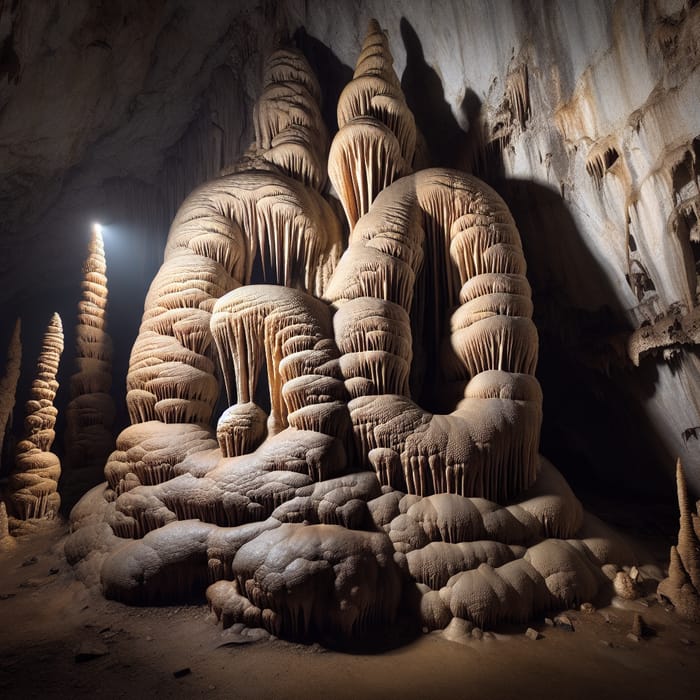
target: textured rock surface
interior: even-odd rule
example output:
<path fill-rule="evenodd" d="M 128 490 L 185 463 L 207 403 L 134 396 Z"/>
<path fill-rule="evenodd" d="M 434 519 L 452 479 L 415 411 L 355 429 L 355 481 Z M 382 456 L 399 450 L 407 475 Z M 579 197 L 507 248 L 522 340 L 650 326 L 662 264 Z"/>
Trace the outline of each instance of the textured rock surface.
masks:
<path fill-rule="evenodd" d="M 112 381 L 112 340 L 106 329 L 106 314 L 108 295 L 106 271 L 103 242 L 100 231 L 95 228 L 83 269 L 83 275 L 81 299 L 78 305 L 78 322 L 76 326 L 76 360 L 77 370 L 71 377 L 71 400 L 67 407 L 67 414 L 65 438 L 66 446 L 66 467 L 71 470 L 83 470 L 82 479 L 75 473 L 71 475 L 71 485 L 74 489 L 80 483 L 80 494 L 99 482 L 106 459 L 114 446 L 113 428 L 115 408 L 110 392 Z"/>
<path fill-rule="evenodd" d="M 668 577 L 659 584 L 658 595 L 669 600 L 673 605 L 679 615 L 694 622 L 700 622 L 700 516 L 697 503 L 695 508 L 689 500 L 683 469 L 679 459 L 676 474 L 680 515 L 677 545 L 671 547 Z"/>
<path fill-rule="evenodd" d="M 427 3 L 342 2 L 190 3 L 164 0 L 150 4 L 130 3 L 106 12 L 87 2 L 4 3 L 0 25 L 3 48 L 0 129 L 2 225 L 2 329 L 8 339 L 17 312 L 50 313 L 42 286 L 75 288 L 82 247 L 75 231 L 86 230 L 90 215 L 113 221 L 115 236 L 105 241 L 116 257 L 111 297 L 119 309 L 133 306 L 157 266 L 167 222 L 190 189 L 235 161 L 253 139 L 252 104 L 262 85 L 262 62 L 277 34 L 292 34 L 318 70 L 328 128 L 333 132 L 336 97 L 350 79 L 364 29 L 372 15 L 389 33 L 396 71 L 421 135 L 417 141 L 421 165 L 469 166 L 495 184 L 512 208 L 524 241 L 542 345 L 540 377 L 548 397 L 543 443 L 558 460 L 608 480 L 630 462 L 645 484 L 661 484 L 671 498 L 671 467 L 676 456 L 682 456 L 690 490 L 700 494 L 697 322 L 696 301 L 698 165 L 698 5 L 680 0 L 656 0 L 643 7 L 635 2 L 605 0 L 557 4 L 484 1 Z M 641 347 L 640 369 L 625 371 L 628 335 L 648 322 L 655 330 L 630 347 L 634 358 Z M 112 325 L 127 339 L 135 333 L 135 319 L 120 318 L 119 310 Z M 44 249 L 40 273 L 29 275 L 30 246 Z M 144 264 L 137 269 L 118 251 L 126 245 Z M 573 407 L 565 378 L 582 388 Z M 660 480 L 657 463 L 667 463 L 667 481 Z M 600 395 L 607 399 L 607 418 L 598 409 Z M 74 301 L 58 299 L 64 317 Z"/>
<path fill-rule="evenodd" d="M 54 441 L 57 410 L 53 403 L 59 385 L 56 378 L 64 343 L 62 323 L 59 315 L 55 313 L 48 324 L 44 337 L 29 400 L 25 404 L 24 438 L 16 446 L 15 467 L 8 480 L 8 502 L 16 525 L 31 519 L 53 518 L 58 512 L 60 501 L 58 482 L 61 472 L 60 459 L 50 450 Z"/>
<path fill-rule="evenodd" d="M 349 92 L 361 95 L 330 151 L 331 177 L 338 183 L 351 234 L 344 253 L 339 219 L 315 188 L 325 179 L 316 157 L 326 149 L 319 136 L 316 80 L 302 55 L 285 50 L 273 53 L 268 63 L 265 86 L 256 108 L 256 142 L 232 173 L 204 184 L 185 200 L 171 227 L 163 263 L 146 298 L 141 328 L 132 352 L 127 398 L 132 425 L 123 431 L 105 469 L 107 484 L 88 493 L 71 514 L 74 531 L 64 551 L 84 576 L 99 576 L 106 596 L 132 604 L 191 600 L 209 583 L 209 604 L 223 624 L 244 623 L 293 639 L 358 639 L 396 622 L 400 610 L 422 628 L 441 628 L 455 618 L 485 627 L 592 599 L 608 581 L 605 574 L 634 559 L 609 533 L 586 526 L 580 504 L 556 470 L 538 455 L 542 394 L 534 376 L 538 344 L 519 233 L 504 201 L 479 178 L 448 168 L 429 168 L 398 179 L 391 162 L 412 159 L 414 131 L 395 76 L 386 39 L 372 20 Z M 230 405 L 218 420 L 216 439 L 209 425 L 220 392 L 213 360 L 218 359 Z M 251 284 L 251 270 L 259 263 L 263 278 L 277 284 Z M 444 407 L 441 411 L 422 408 L 424 399 Z M 257 385 L 265 364 L 268 387 Z"/>

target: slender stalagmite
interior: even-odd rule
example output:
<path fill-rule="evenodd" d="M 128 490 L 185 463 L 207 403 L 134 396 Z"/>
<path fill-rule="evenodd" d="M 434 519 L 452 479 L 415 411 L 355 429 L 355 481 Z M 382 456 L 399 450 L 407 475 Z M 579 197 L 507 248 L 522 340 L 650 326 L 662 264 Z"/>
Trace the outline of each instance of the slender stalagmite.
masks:
<path fill-rule="evenodd" d="M 26 415 L 24 423 L 25 438 L 18 443 L 16 450 L 15 469 L 9 479 L 9 503 L 13 517 L 19 521 L 35 518 L 52 518 L 57 512 L 61 501 L 57 489 L 61 468 L 59 458 L 49 450 L 55 438 L 55 426 L 57 411 L 53 404 L 58 386 L 56 377 L 64 344 L 63 330 L 60 315 L 54 313 L 45 333 L 37 365 L 37 375 L 31 386 L 30 399 L 25 405 Z"/>
<path fill-rule="evenodd" d="M 700 622 L 700 513 L 696 512 L 689 500 L 683 467 L 679 458 L 677 462 L 676 475 L 678 499 L 680 515 L 679 521 L 678 544 L 671 547 L 668 577 L 659 584 L 657 594 L 671 601 L 679 615 L 694 622 Z"/>
<path fill-rule="evenodd" d="M 70 379 L 71 400 L 67 407 L 66 422 L 66 468 L 71 470 L 82 468 L 101 474 L 106 458 L 113 448 L 114 440 L 111 430 L 115 411 L 114 402 L 109 393 L 112 380 L 111 373 L 112 343 L 111 338 L 105 330 L 105 318 L 108 294 L 104 248 L 101 232 L 95 227 L 90 243 L 88 255 L 83 266 L 82 294 L 78 307 L 78 321 L 76 327 L 76 359 L 77 371 Z"/>

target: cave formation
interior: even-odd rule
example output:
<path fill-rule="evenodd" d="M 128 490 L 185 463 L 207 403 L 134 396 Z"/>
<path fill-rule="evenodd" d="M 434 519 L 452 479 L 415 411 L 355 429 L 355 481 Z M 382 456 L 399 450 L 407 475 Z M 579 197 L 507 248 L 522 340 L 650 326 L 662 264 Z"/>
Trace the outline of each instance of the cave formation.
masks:
<path fill-rule="evenodd" d="M 501 99 L 481 107 L 463 99 L 463 130 L 452 120 L 428 122 L 418 94 L 431 95 L 436 77 L 425 64 L 414 29 L 404 20 L 387 30 L 385 19 L 371 21 L 354 66 L 337 90 L 337 132 L 329 122 L 324 70 L 305 29 L 267 55 L 251 109 L 253 144 L 215 173 L 207 172 L 178 207 L 143 306 L 143 316 L 129 358 L 124 401 L 129 422 L 112 443 L 111 340 L 105 327 L 109 258 L 98 235 L 90 243 L 75 334 L 78 360 L 66 413 L 63 487 L 78 496 L 103 468 L 105 481 L 84 494 L 72 511 L 65 553 L 77 576 L 115 600 L 137 605 L 185 603 L 205 599 L 224 628 L 241 623 L 286 639 L 329 643 L 367 639 L 407 619 L 414 630 L 449 630 L 465 621 L 481 630 L 581 605 L 606 594 L 632 599 L 640 595 L 638 567 L 647 564 L 626 540 L 585 510 L 557 466 L 578 485 L 586 479 L 558 458 L 588 451 L 562 447 L 572 420 L 547 428 L 547 387 L 572 357 L 572 383 L 624 366 L 644 371 L 638 387 L 626 390 L 660 426 L 658 441 L 682 456 L 675 477 L 681 525 L 659 593 L 685 619 L 699 620 L 698 518 L 690 495 L 698 486 L 696 399 L 660 418 L 676 380 L 692 398 L 697 377 L 697 138 L 671 140 L 663 172 L 633 183 L 625 161 L 633 139 L 649 137 L 659 99 L 636 113 L 636 137 L 607 134 L 591 140 L 592 73 L 582 75 L 554 122 L 588 184 L 578 206 L 594 200 L 603 211 L 615 197 L 626 203 L 623 220 L 598 218 L 614 253 L 600 268 L 624 262 L 603 286 L 584 278 L 587 256 L 556 241 L 554 255 L 569 255 L 571 315 L 550 300 L 567 273 L 545 271 L 547 236 L 533 237 L 533 231 L 552 210 L 551 196 L 519 180 L 518 148 L 537 118 L 528 56 L 513 57 L 502 76 Z M 64 338 L 58 314 L 47 331 L 22 440 L 0 512 L 0 544 L 9 551 L 31 521 L 54 517 L 59 509 L 60 458 L 50 452 L 55 425 L 56 372 Z M 655 29 L 665 64 L 675 66 L 679 110 L 697 79 L 674 62 L 678 44 L 697 48 L 698 9 L 691 3 L 678 13 L 675 49 L 663 22 Z M 20 347 L 18 323 L 11 341 L 0 406 L 0 434 L 15 402 Z M 615 287 L 618 307 L 594 311 L 575 298 L 603 296 Z M 396 74 L 391 48 L 399 29 L 407 52 L 404 80 Z M 674 240 L 644 235 L 661 210 Z M 646 194 L 658 178 L 674 195 L 663 207 Z M 456 139 L 449 159 L 431 128 Z M 553 155 L 539 142 L 540 165 L 549 172 Z M 670 483 L 667 464 L 650 480 Z M 591 407 L 584 403 L 571 411 L 574 421 Z M 660 400 L 649 397 L 649 381 L 659 386 Z M 610 476 L 624 483 L 633 468 Z M 540 435 L 552 458 L 540 455 Z M 651 379 L 651 362 L 664 362 Z"/>
<path fill-rule="evenodd" d="M 319 155 L 326 152 L 315 76 L 301 54 L 284 48 L 271 55 L 255 113 L 256 143 L 236 172 L 202 185 L 185 200 L 170 230 L 163 264 L 150 288 L 127 379 L 127 400 L 132 426 L 122 432 L 104 470 L 108 482 L 87 494 L 71 514 L 73 533 L 66 546 L 68 560 L 78 566 L 96 550 L 101 554 L 100 577 L 106 596 L 131 603 L 174 603 L 191 599 L 208 583 L 207 598 L 224 625 L 243 622 L 289 639 L 352 639 L 395 623 L 404 599 L 412 598 L 420 628 L 445 628 L 455 616 L 482 627 L 592 600 L 607 577 L 636 562 L 622 544 L 584 521 L 581 507 L 564 480 L 538 453 L 542 395 L 534 375 L 538 343 L 519 233 L 503 200 L 482 181 L 451 169 L 427 169 L 411 174 L 416 128 L 395 76 L 386 36 L 372 20 L 351 80 L 338 103 L 339 129 L 329 150 L 329 175 L 347 215 L 351 235 L 342 256 L 341 224 L 318 192 L 327 179 Z M 420 368 L 442 362 L 441 373 L 424 373 L 433 392 L 456 396 L 452 412 L 433 414 L 411 400 L 414 355 Z M 218 419 L 216 434 L 208 427 L 219 394 L 214 358 L 219 361 L 230 405 Z M 254 402 L 262 368 L 267 368 L 269 412 Z M 267 284 L 251 284 L 254 261 L 259 256 Z"/>

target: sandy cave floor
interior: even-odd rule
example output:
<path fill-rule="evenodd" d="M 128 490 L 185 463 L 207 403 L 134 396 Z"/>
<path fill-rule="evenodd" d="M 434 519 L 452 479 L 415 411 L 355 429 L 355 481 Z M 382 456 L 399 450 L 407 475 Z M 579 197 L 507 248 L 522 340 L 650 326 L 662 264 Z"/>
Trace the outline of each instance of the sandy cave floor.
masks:
<path fill-rule="evenodd" d="M 445 640 L 440 633 L 427 634 L 404 646 L 376 654 L 344 653 L 268 639 L 260 641 L 217 627 L 206 606 L 135 608 L 108 601 L 76 580 L 62 553 L 67 526 L 62 520 L 35 537 L 20 539 L 14 552 L 0 554 L 0 698 L 119 698 L 152 696 L 162 698 L 394 698 L 592 698 L 650 698 L 698 699 L 700 691 L 700 627 L 683 622 L 649 596 L 624 608 L 608 607 L 593 612 L 567 611 L 575 632 L 546 625 L 543 618 L 531 624 L 543 635 L 536 642 L 524 636 L 526 625 L 512 626 L 461 644 Z M 637 643 L 627 638 L 636 610 L 654 632 Z M 80 653 L 95 657 L 81 660 Z"/>

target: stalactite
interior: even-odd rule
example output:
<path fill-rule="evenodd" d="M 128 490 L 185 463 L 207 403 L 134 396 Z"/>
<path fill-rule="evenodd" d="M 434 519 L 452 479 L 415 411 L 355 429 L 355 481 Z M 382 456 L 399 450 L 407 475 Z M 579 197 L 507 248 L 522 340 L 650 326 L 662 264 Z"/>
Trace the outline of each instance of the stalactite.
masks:
<path fill-rule="evenodd" d="M 17 444 L 15 469 L 10 476 L 8 485 L 11 514 L 19 521 L 31 519 L 54 518 L 60 505 L 60 497 L 57 490 L 61 467 L 58 457 L 50 451 L 55 437 L 54 429 L 57 411 L 53 404 L 58 386 L 56 377 L 63 348 L 63 331 L 60 316 L 55 312 L 48 326 L 43 339 L 41 352 L 37 364 L 37 374 L 32 384 L 29 400 L 26 404 L 26 415 L 24 423 L 24 439 Z"/>
<path fill-rule="evenodd" d="M 2 455 L 5 433 L 15 404 L 17 384 L 20 375 L 22 351 L 21 338 L 21 320 L 17 318 L 11 338 L 8 345 L 5 373 L 0 383 L 0 456 Z"/>

